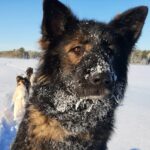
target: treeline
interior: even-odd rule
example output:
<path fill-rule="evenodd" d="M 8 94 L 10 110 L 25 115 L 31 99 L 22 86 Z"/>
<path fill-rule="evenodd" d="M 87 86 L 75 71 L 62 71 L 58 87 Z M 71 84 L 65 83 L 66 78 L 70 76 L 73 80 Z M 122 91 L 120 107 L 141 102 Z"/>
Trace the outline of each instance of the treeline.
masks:
<path fill-rule="evenodd" d="M 130 62 L 133 64 L 150 64 L 150 50 L 140 51 L 142 50 L 134 50 L 131 55 Z"/>
<path fill-rule="evenodd" d="M 30 51 L 32 50 L 28 51 L 26 50 L 22 47 L 18 49 L 14 49 L 9 51 L 0 51 L 0 57 L 15 58 L 23 58 L 27 59 L 32 58 L 36 58 L 40 57 L 40 52 L 34 51 Z M 130 60 L 131 63 L 134 64 L 150 64 L 150 50 L 140 51 L 142 50 L 134 50 L 131 55 Z"/>
<path fill-rule="evenodd" d="M 7 58 L 23 58 L 27 59 L 32 58 L 38 58 L 40 56 L 40 52 L 34 51 L 29 50 L 29 51 L 26 50 L 22 47 L 18 49 L 15 49 L 7 51 L 0 51 L 0 57 Z"/>

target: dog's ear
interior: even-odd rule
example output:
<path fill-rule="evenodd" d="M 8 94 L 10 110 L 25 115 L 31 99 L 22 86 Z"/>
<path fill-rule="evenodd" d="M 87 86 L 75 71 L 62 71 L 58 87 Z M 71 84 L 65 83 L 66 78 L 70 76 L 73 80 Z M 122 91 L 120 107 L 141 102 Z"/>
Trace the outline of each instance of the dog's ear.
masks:
<path fill-rule="evenodd" d="M 141 7 L 136 7 L 129 10 L 123 13 L 116 16 L 109 24 L 109 25 L 113 27 L 115 31 L 116 31 L 123 36 L 125 36 L 123 37 L 129 41 L 128 45 L 133 46 L 136 42 L 138 39 L 140 35 L 146 18 L 148 11 L 148 7 L 144 6 L 139 6 Z"/>
<path fill-rule="evenodd" d="M 29 76 L 33 74 L 33 68 L 32 67 L 28 67 L 26 70 L 27 77 L 28 76 Z"/>
<path fill-rule="evenodd" d="M 16 79 L 17 83 L 19 83 L 22 79 L 23 81 L 23 77 L 21 76 L 17 76 Z"/>
<path fill-rule="evenodd" d="M 42 31 L 43 39 L 42 40 L 48 39 L 50 42 L 54 40 L 56 41 L 56 37 L 57 39 L 60 35 L 61 37 L 65 31 L 70 29 L 71 30 L 73 25 L 75 24 L 77 20 L 75 16 L 72 13 L 69 8 L 68 8 L 63 4 L 57 0 L 44 0 L 43 7 L 43 16 L 42 27 Z"/>

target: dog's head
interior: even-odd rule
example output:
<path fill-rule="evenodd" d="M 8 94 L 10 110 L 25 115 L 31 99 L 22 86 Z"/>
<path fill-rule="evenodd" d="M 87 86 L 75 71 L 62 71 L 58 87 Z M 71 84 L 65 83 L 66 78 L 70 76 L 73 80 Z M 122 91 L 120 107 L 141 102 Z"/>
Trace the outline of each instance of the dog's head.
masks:
<path fill-rule="evenodd" d="M 19 76 L 16 77 L 17 86 L 22 85 L 24 85 L 28 92 L 30 84 L 29 80 L 25 77 Z"/>
<path fill-rule="evenodd" d="M 103 23 L 91 20 L 80 20 L 74 16 L 71 10 L 57 0 L 45 0 L 43 7 L 42 35 L 40 43 L 44 50 L 43 52 L 43 56 L 41 60 L 41 65 L 38 71 L 38 82 L 43 84 L 49 82 L 52 84 L 58 81 L 66 80 L 70 78 L 71 85 L 73 84 L 72 88 L 74 88 L 76 93 L 81 97 L 105 97 L 111 94 L 116 92 L 116 90 L 121 91 L 120 98 L 122 98 L 126 84 L 128 59 L 133 47 L 137 41 L 141 33 L 148 10 L 147 6 L 142 6 L 131 9 L 127 11 L 116 16 L 113 20 L 108 23 Z"/>
<path fill-rule="evenodd" d="M 22 84 L 24 84 L 24 78 L 21 76 L 17 76 L 16 79 L 17 85 Z"/>
<path fill-rule="evenodd" d="M 29 79 L 30 79 L 30 78 L 33 73 L 33 68 L 32 67 L 28 67 L 26 70 L 26 74 Z"/>

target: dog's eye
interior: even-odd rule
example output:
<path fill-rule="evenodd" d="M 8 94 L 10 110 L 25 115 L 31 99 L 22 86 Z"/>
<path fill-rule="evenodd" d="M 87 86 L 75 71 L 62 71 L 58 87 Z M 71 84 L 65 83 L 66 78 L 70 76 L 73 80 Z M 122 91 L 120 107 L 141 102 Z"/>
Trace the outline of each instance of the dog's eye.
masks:
<path fill-rule="evenodd" d="M 114 52 L 114 46 L 109 43 L 108 42 L 107 40 L 103 40 L 102 43 L 103 47 L 107 50 L 108 55 L 113 56 Z"/>
<path fill-rule="evenodd" d="M 77 46 L 73 48 L 71 50 L 69 50 L 75 54 L 75 55 L 80 56 L 84 54 L 84 50 L 81 46 Z"/>
<path fill-rule="evenodd" d="M 114 46 L 112 45 L 108 45 L 107 50 L 109 55 L 112 56 L 114 55 Z"/>

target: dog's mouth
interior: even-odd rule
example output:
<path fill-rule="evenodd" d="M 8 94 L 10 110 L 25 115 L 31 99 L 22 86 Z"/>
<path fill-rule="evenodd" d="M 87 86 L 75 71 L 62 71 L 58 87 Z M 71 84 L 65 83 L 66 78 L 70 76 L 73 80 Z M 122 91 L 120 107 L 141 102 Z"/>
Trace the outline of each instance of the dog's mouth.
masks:
<path fill-rule="evenodd" d="M 109 89 L 103 88 L 97 87 L 99 88 L 93 88 L 89 87 L 91 88 L 78 88 L 78 94 L 80 98 L 78 102 L 77 102 L 75 107 L 77 107 L 74 109 L 79 110 L 85 110 L 86 112 L 90 112 L 92 110 L 93 106 L 94 105 L 98 102 L 96 101 L 103 101 L 107 96 L 108 98 L 111 93 Z"/>
<path fill-rule="evenodd" d="M 95 104 L 96 106 L 97 101 L 101 101 L 101 102 L 107 97 L 110 95 L 110 91 L 107 89 L 94 89 L 88 88 L 90 89 L 83 89 L 81 90 L 80 88 L 80 98 L 78 102 L 76 103 L 75 108 L 75 109 L 80 111 L 84 110 L 86 112 L 90 112 L 92 109 Z"/>
<path fill-rule="evenodd" d="M 78 88 L 77 91 L 78 94 L 81 99 L 92 99 L 93 100 L 98 99 L 102 99 L 110 94 L 112 90 L 107 88 L 97 87 L 96 88 L 90 87 L 88 88 L 87 86 L 86 88 L 82 87 L 83 88 Z"/>

